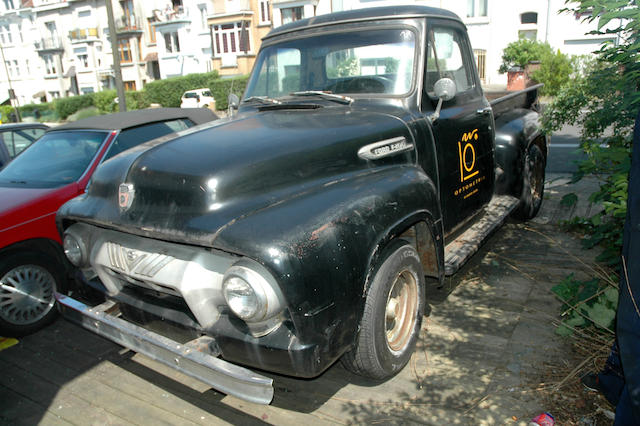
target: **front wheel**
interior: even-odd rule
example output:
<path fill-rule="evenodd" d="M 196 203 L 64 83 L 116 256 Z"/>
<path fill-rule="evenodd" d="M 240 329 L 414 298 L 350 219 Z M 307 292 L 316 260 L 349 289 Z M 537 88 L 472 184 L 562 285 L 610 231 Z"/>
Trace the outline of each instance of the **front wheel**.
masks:
<path fill-rule="evenodd" d="M 514 213 L 515 217 L 522 220 L 529 220 L 536 216 L 542 204 L 544 192 L 544 187 L 546 160 L 539 146 L 532 144 L 528 149 L 525 157 L 523 171 L 523 186 L 519 204 Z"/>
<path fill-rule="evenodd" d="M 0 336 L 17 337 L 33 333 L 53 321 L 57 314 L 54 293 L 60 286 L 63 275 L 62 268 L 44 255 L 28 252 L 24 252 L 8 256 L 0 261 Z"/>
<path fill-rule="evenodd" d="M 365 305 L 355 346 L 342 357 L 344 367 L 357 374 L 374 379 L 386 379 L 396 374 L 408 363 L 417 342 L 425 309 L 425 286 L 423 270 L 416 250 L 410 245 L 398 240 L 390 245 L 385 251 L 382 262 L 373 279 L 365 300 Z"/>

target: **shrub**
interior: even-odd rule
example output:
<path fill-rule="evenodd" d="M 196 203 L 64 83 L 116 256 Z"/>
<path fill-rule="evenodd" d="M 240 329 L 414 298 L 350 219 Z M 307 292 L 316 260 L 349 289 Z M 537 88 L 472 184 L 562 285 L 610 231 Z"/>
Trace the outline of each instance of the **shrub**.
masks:
<path fill-rule="evenodd" d="M 147 93 L 143 90 L 144 91 L 129 91 L 125 92 L 126 106 L 127 104 L 127 110 L 134 110 L 148 108 L 150 104 Z"/>
<path fill-rule="evenodd" d="M 116 89 L 112 90 L 105 90 L 98 92 L 94 94 L 94 106 L 103 114 L 115 112 L 118 110 L 118 105 L 114 101 L 117 96 Z"/>
<path fill-rule="evenodd" d="M 499 73 L 506 73 L 510 68 L 517 67 L 524 68 L 530 61 L 541 61 L 544 55 L 549 54 L 553 54 L 553 50 L 549 44 L 523 38 L 522 38 L 514 42 L 509 43 L 503 52 L 502 59 L 502 63 L 499 69 Z"/>
<path fill-rule="evenodd" d="M 540 68 L 532 73 L 532 79 L 536 81 L 545 84 L 539 92 L 543 95 L 555 96 L 564 85 L 567 84 L 572 73 L 572 62 L 568 56 L 558 51 L 556 53 L 546 52 L 541 59 Z"/>
<path fill-rule="evenodd" d="M 11 122 L 10 118 L 12 113 L 14 112 L 14 110 L 12 106 L 8 105 L 0 105 L 0 109 L 1 119 L 2 123 L 7 123 Z"/>
<path fill-rule="evenodd" d="M 94 105 L 94 94 L 86 94 L 82 95 L 69 97 L 57 99 L 54 102 L 55 109 L 61 119 L 65 120 L 68 116 L 74 113 L 83 108 L 86 108 Z"/>
<path fill-rule="evenodd" d="M 522 39 L 511 43 L 503 50 L 502 63 L 499 69 L 499 73 L 504 73 L 513 67 L 519 67 L 524 69 L 527 64 L 532 61 L 540 61 L 540 68 L 533 73 L 531 77 L 535 81 L 546 85 L 540 90 L 541 94 L 553 96 L 557 94 L 561 87 L 568 82 L 572 73 L 572 60 L 566 55 L 557 50 L 555 53 L 549 44 L 533 40 Z"/>
<path fill-rule="evenodd" d="M 101 113 L 99 109 L 93 106 L 85 108 L 84 108 L 69 116 L 68 117 L 68 121 L 75 121 L 95 116 L 101 115 Z"/>
<path fill-rule="evenodd" d="M 217 79 L 211 82 L 210 82 L 209 86 L 216 101 L 216 108 L 219 110 L 223 110 L 228 108 L 228 98 L 229 94 L 233 93 L 241 97 L 245 90 L 248 80 L 248 76 L 243 76 L 241 77 L 223 79 Z"/>

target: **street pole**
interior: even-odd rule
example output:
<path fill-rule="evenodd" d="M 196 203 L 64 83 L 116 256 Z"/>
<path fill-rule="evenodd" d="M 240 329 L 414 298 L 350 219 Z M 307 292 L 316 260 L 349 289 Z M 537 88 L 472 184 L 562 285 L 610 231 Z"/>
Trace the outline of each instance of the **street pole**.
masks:
<path fill-rule="evenodd" d="M 119 111 L 124 113 L 126 110 L 126 101 L 124 88 L 121 71 L 117 36 L 115 22 L 113 12 L 112 0 L 105 0 L 108 18 L 108 25 L 113 58 L 113 64 L 118 101 Z"/>
<path fill-rule="evenodd" d="M 0 52 L 2 56 L 2 61 L 3 61 L 9 87 L 9 93 L 10 103 L 14 108 L 16 116 L 17 122 L 21 122 L 21 117 L 18 109 L 16 105 L 17 101 L 14 90 L 13 90 L 9 73 L 6 60 L 5 59 L 3 46 L 0 44 Z M 13 100 L 15 99 L 16 101 L 14 104 Z"/>

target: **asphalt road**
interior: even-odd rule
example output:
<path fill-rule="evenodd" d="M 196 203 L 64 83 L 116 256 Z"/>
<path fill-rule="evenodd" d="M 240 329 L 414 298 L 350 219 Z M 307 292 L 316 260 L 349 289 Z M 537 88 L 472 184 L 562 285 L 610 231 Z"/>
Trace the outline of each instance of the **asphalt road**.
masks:
<path fill-rule="evenodd" d="M 551 138 L 546 173 L 571 173 L 576 170 L 576 162 L 585 157 L 583 153 L 577 152 L 579 149 L 579 128 L 575 126 L 565 126 L 559 131 L 553 134 Z"/>

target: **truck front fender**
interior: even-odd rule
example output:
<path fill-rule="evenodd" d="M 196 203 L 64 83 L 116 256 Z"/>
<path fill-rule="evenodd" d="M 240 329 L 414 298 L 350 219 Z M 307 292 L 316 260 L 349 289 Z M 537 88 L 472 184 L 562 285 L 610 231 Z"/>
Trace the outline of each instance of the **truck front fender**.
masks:
<path fill-rule="evenodd" d="M 442 271 L 442 230 L 436 186 L 421 168 L 413 166 L 390 166 L 343 178 L 322 186 L 236 220 L 219 232 L 212 246 L 231 252 L 243 254 L 260 262 L 271 271 L 278 282 L 286 299 L 290 316 L 295 326 L 297 335 L 303 342 L 318 343 L 332 354 L 323 354 L 336 359 L 352 344 L 360 318 L 367 286 L 380 250 L 392 239 L 418 223 L 427 224 L 426 230 L 437 243 L 432 244 L 432 249 L 440 248 L 433 258 L 438 259 L 438 270 Z M 425 234 L 425 226 L 420 226 L 421 233 Z"/>

